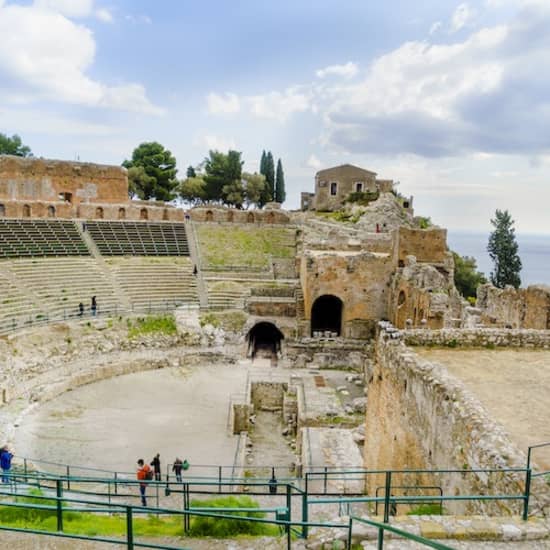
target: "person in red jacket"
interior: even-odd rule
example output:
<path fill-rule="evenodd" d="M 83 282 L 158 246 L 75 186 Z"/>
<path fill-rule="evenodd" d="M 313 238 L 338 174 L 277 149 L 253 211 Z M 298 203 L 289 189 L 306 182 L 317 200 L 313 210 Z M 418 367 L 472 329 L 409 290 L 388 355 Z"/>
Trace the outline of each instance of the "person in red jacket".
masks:
<path fill-rule="evenodd" d="M 146 495 L 146 488 L 147 486 L 146 481 L 152 479 L 152 471 L 149 465 L 144 463 L 144 459 L 139 459 L 137 462 L 138 466 L 137 475 L 137 479 L 141 482 L 139 486 L 141 498 L 141 502 L 143 506 L 147 506 Z"/>

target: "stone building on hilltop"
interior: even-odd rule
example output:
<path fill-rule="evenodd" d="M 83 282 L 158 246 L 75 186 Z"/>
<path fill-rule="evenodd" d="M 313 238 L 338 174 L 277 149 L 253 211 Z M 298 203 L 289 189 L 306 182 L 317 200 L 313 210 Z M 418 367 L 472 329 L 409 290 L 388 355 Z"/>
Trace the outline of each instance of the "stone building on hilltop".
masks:
<path fill-rule="evenodd" d="M 349 164 L 346 164 L 318 171 L 315 176 L 315 193 L 301 193 L 301 210 L 333 211 L 341 208 L 351 193 L 369 193 L 373 194 L 393 191 L 393 180 L 376 179 L 377 173 Z"/>

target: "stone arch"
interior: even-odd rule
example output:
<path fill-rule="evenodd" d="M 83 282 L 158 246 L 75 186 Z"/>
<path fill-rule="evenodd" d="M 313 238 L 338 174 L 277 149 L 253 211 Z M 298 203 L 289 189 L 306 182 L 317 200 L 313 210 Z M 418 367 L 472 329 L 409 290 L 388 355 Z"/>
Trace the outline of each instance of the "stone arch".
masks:
<path fill-rule="evenodd" d="M 97 219 L 103 219 L 104 217 L 104 211 L 103 207 L 97 207 L 95 213 L 96 220 Z"/>
<path fill-rule="evenodd" d="M 342 325 L 343 303 L 341 299 L 333 295 L 324 295 L 317 298 L 313 304 L 311 311 L 311 334 L 324 333 L 328 332 L 332 335 L 340 336 L 342 331 Z"/>
<path fill-rule="evenodd" d="M 148 212 L 147 208 L 142 208 L 140 211 L 140 219 L 143 220 L 148 220 Z"/>
<path fill-rule="evenodd" d="M 206 211 L 205 218 L 206 222 L 212 222 L 213 220 L 213 213 L 211 210 L 207 210 L 209 211 Z"/>
<path fill-rule="evenodd" d="M 404 291 L 402 289 L 399 293 L 398 298 L 398 306 L 402 306 L 405 303 L 406 299 L 406 295 Z"/>
<path fill-rule="evenodd" d="M 273 212 L 269 212 L 266 217 L 266 223 L 269 224 L 274 224 L 275 222 L 275 215 Z"/>
<path fill-rule="evenodd" d="M 281 350 L 281 343 L 284 338 L 282 333 L 273 322 L 262 321 L 255 324 L 249 331 L 246 338 L 248 343 L 248 355 L 253 358 L 259 354 L 275 359 Z"/>
<path fill-rule="evenodd" d="M 163 220 L 165 221 L 169 220 L 169 213 L 167 208 L 164 208 L 163 211 Z"/>
<path fill-rule="evenodd" d="M 30 205 L 24 203 L 22 211 L 22 216 L 25 217 L 31 217 L 31 209 Z"/>
<path fill-rule="evenodd" d="M 47 209 L 47 217 L 51 218 L 55 218 L 56 216 L 56 211 L 55 206 L 51 205 L 49 205 Z"/>
<path fill-rule="evenodd" d="M 121 207 L 118 210 L 118 219 L 126 219 L 126 212 L 125 208 Z"/>
<path fill-rule="evenodd" d="M 231 210 L 229 210 L 227 216 L 227 222 L 233 222 L 234 220 L 234 212 Z"/>
<path fill-rule="evenodd" d="M 0 217 L 5 217 L 6 213 L 5 206 L 4 204 L 0 203 Z"/>
<path fill-rule="evenodd" d="M 254 223 L 255 219 L 254 218 L 254 214 L 252 212 L 248 212 L 247 217 L 247 223 Z"/>

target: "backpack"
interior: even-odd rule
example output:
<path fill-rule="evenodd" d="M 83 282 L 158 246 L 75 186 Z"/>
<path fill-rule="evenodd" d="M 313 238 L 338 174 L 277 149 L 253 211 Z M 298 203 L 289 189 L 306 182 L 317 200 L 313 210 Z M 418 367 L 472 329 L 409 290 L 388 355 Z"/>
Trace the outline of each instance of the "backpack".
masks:
<path fill-rule="evenodd" d="M 153 470 L 149 467 L 145 472 L 145 479 L 148 480 L 153 480 Z"/>

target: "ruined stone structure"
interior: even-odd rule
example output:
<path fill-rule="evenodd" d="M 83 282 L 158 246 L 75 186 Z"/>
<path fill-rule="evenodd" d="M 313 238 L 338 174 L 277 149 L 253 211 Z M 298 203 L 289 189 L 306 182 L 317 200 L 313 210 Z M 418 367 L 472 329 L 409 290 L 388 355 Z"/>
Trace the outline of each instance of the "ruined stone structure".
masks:
<path fill-rule="evenodd" d="M 183 221 L 183 212 L 165 203 L 129 201 L 127 172 L 125 168 L 114 166 L 36 158 L 26 158 L 4 155 L 0 155 L 0 217 L 23 218 L 52 218 L 115 219 L 169 221 Z"/>
<path fill-rule="evenodd" d="M 189 211 L 191 221 L 202 222 L 232 223 L 239 224 L 259 223 L 272 224 L 286 224 L 290 223 L 290 217 L 287 212 L 281 210 L 279 205 L 275 208 L 276 203 L 269 203 L 264 210 L 242 210 L 220 206 L 196 207 Z"/>

